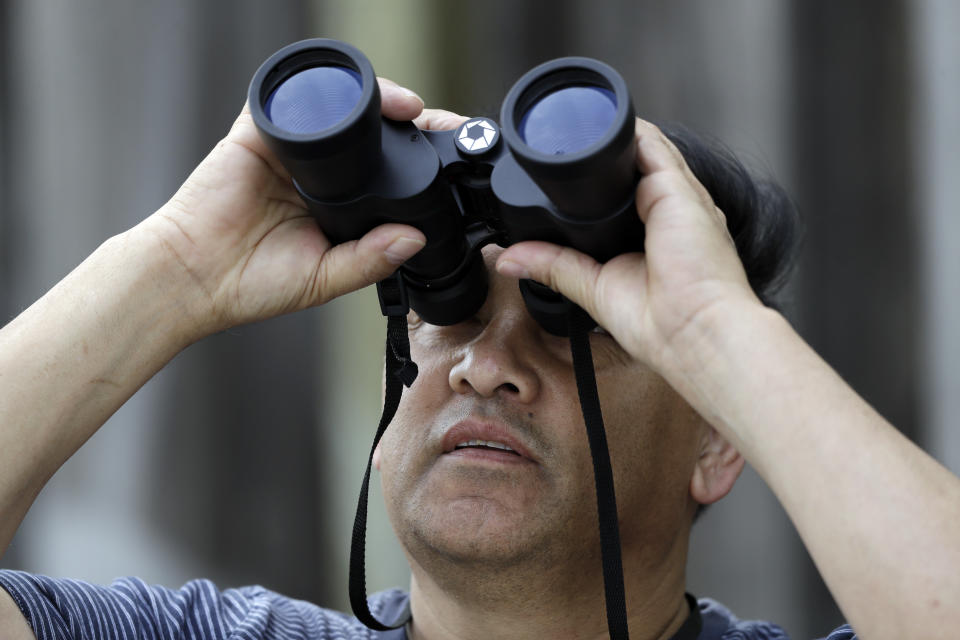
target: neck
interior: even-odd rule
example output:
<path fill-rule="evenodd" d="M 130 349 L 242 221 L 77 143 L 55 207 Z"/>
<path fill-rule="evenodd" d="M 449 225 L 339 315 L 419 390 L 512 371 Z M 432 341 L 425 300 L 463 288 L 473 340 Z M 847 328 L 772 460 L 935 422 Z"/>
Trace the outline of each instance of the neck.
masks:
<path fill-rule="evenodd" d="M 545 567 L 498 567 L 487 570 L 480 566 L 438 568 L 431 563 L 430 572 L 420 563 L 412 562 L 411 598 L 413 639 L 418 640 L 469 640 L 495 637 L 510 640 L 534 638 L 608 638 L 603 585 L 599 556 L 584 554 L 579 558 Z M 630 636 L 636 640 L 665 640 L 671 637 L 687 618 L 689 611 L 684 595 L 686 545 L 681 535 L 678 546 L 654 562 L 640 557 L 629 557 L 624 549 L 624 566 L 635 568 L 624 575 Z"/>

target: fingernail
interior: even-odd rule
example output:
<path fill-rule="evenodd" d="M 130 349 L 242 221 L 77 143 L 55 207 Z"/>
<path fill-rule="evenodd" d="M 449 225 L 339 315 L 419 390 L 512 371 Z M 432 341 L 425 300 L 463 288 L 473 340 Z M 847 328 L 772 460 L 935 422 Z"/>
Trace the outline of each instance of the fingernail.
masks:
<path fill-rule="evenodd" d="M 417 100 L 422 104 L 424 103 L 423 99 L 413 91 L 394 82 L 394 81 L 384 78 L 379 78 L 381 85 L 381 91 L 385 93 L 390 92 L 399 92 L 406 97 L 411 97 Z"/>
<path fill-rule="evenodd" d="M 513 277 L 521 279 L 527 279 L 532 278 L 527 268 L 520 264 L 509 260 L 504 260 L 496 264 L 497 272 L 508 277 Z"/>
<path fill-rule="evenodd" d="M 418 252 L 425 244 L 425 240 L 405 237 L 399 237 L 390 244 L 385 250 L 385 256 L 390 263 L 398 265 L 404 262 Z"/>
<path fill-rule="evenodd" d="M 411 90 L 400 86 L 401 91 L 405 96 L 413 98 L 420 102 L 421 106 L 425 104 L 421 97 Z"/>

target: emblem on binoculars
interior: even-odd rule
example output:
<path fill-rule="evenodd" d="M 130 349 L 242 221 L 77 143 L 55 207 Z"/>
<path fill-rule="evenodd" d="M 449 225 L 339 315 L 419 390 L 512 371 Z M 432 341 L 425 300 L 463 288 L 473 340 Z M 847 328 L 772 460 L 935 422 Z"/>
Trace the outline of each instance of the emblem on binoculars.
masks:
<path fill-rule="evenodd" d="M 458 147 L 462 152 L 470 154 L 480 154 L 493 147 L 496 143 L 499 136 L 499 131 L 495 123 L 485 118 L 472 118 L 461 125 L 456 136 L 456 142 Z"/>

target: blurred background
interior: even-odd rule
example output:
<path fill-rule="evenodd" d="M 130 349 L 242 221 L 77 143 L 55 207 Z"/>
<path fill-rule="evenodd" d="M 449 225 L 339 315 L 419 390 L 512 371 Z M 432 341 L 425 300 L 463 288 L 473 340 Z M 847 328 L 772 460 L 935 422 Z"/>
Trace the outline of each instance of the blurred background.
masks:
<path fill-rule="evenodd" d="M 314 35 L 341 38 L 364 50 L 379 73 L 416 90 L 428 103 L 470 114 L 496 115 L 507 88 L 528 68 L 553 56 L 586 55 L 607 61 L 627 78 L 638 113 L 656 121 L 679 122 L 728 144 L 751 165 L 786 185 L 806 221 L 806 239 L 786 304 L 790 318 L 804 337 L 876 408 L 952 470 L 960 473 L 960 336 L 960 253 L 952 245 L 960 236 L 960 125 L 960 5 L 951 1 L 799 0 L 581 0 L 456 2 L 451 0 L 164 0 L 1 0 L 0 19 L 0 317 L 7 321 L 44 292 L 108 237 L 129 228 L 162 204 L 228 128 L 243 104 L 248 81 L 260 62 L 284 44 Z M 318 309 L 213 336 L 189 348 L 135 396 L 53 479 L 30 513 L 3 562 L 4 567 L 105 582 L 121 574 L 173 586 L 202 575 L 224 586 L 255 583 L 326 605 L 345 609 L 349 538 L 362 469 L 379 412 L 383 324 L 373 291 L 364 291 Z M 744 617 L 772 618 L 798 638 L 824 635 L 842 619 L 784 512 L 749 468 L 729 498 L 707 512 L 695 529 L 689 569 L 689 590 L 720 599 Z M 407 582 L 406 567 L 377 498 L 373 498 L 367 563 L 370 591 Z"/>

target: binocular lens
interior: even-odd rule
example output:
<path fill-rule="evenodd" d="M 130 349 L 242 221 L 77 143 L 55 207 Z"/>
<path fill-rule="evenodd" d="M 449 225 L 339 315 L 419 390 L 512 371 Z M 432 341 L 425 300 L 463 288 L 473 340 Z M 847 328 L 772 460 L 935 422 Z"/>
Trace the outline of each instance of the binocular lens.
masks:
<path fill-rule="evenodd" d="M 265 142 L 289 172 L 297 188 L 306 200 L 329 201 L 355 198 L 363 192 L 373 167 L 378 166 L 381 153 L 381 133 L 380 94 L 373 68 L 362 52 L 345 43 L 326 39 L 311 39 L 292 44 L 279 50 L 264 62 L 254 75 L 248 93 L 248 102 L 252 118 Z M 325 229 L 330 236 L 334 229 Z"/>
<path fill-rule="evenodd" d="M 299 134 L 319 133 L 343 121 L 359 103 L 362 92 L 362 82 L 360 74 L 349 68 L 331 65 L 314 67 L 299 72 L 286 79 L 269 95 L 263 107 L 266 116 L 276 126 L 290 133 Z"/>
<path fill-rule="evenodd" d="M 551 155 L 561 155 L 581 151 L 602 139 L 614 122 L 617 114 L 617 104 L 615 94 L 608 89 L 594 86 L 571 86 L 549 93 L 533 104 L 522 116 L 517 130 L 525 143 L 534 150 Z"/>

